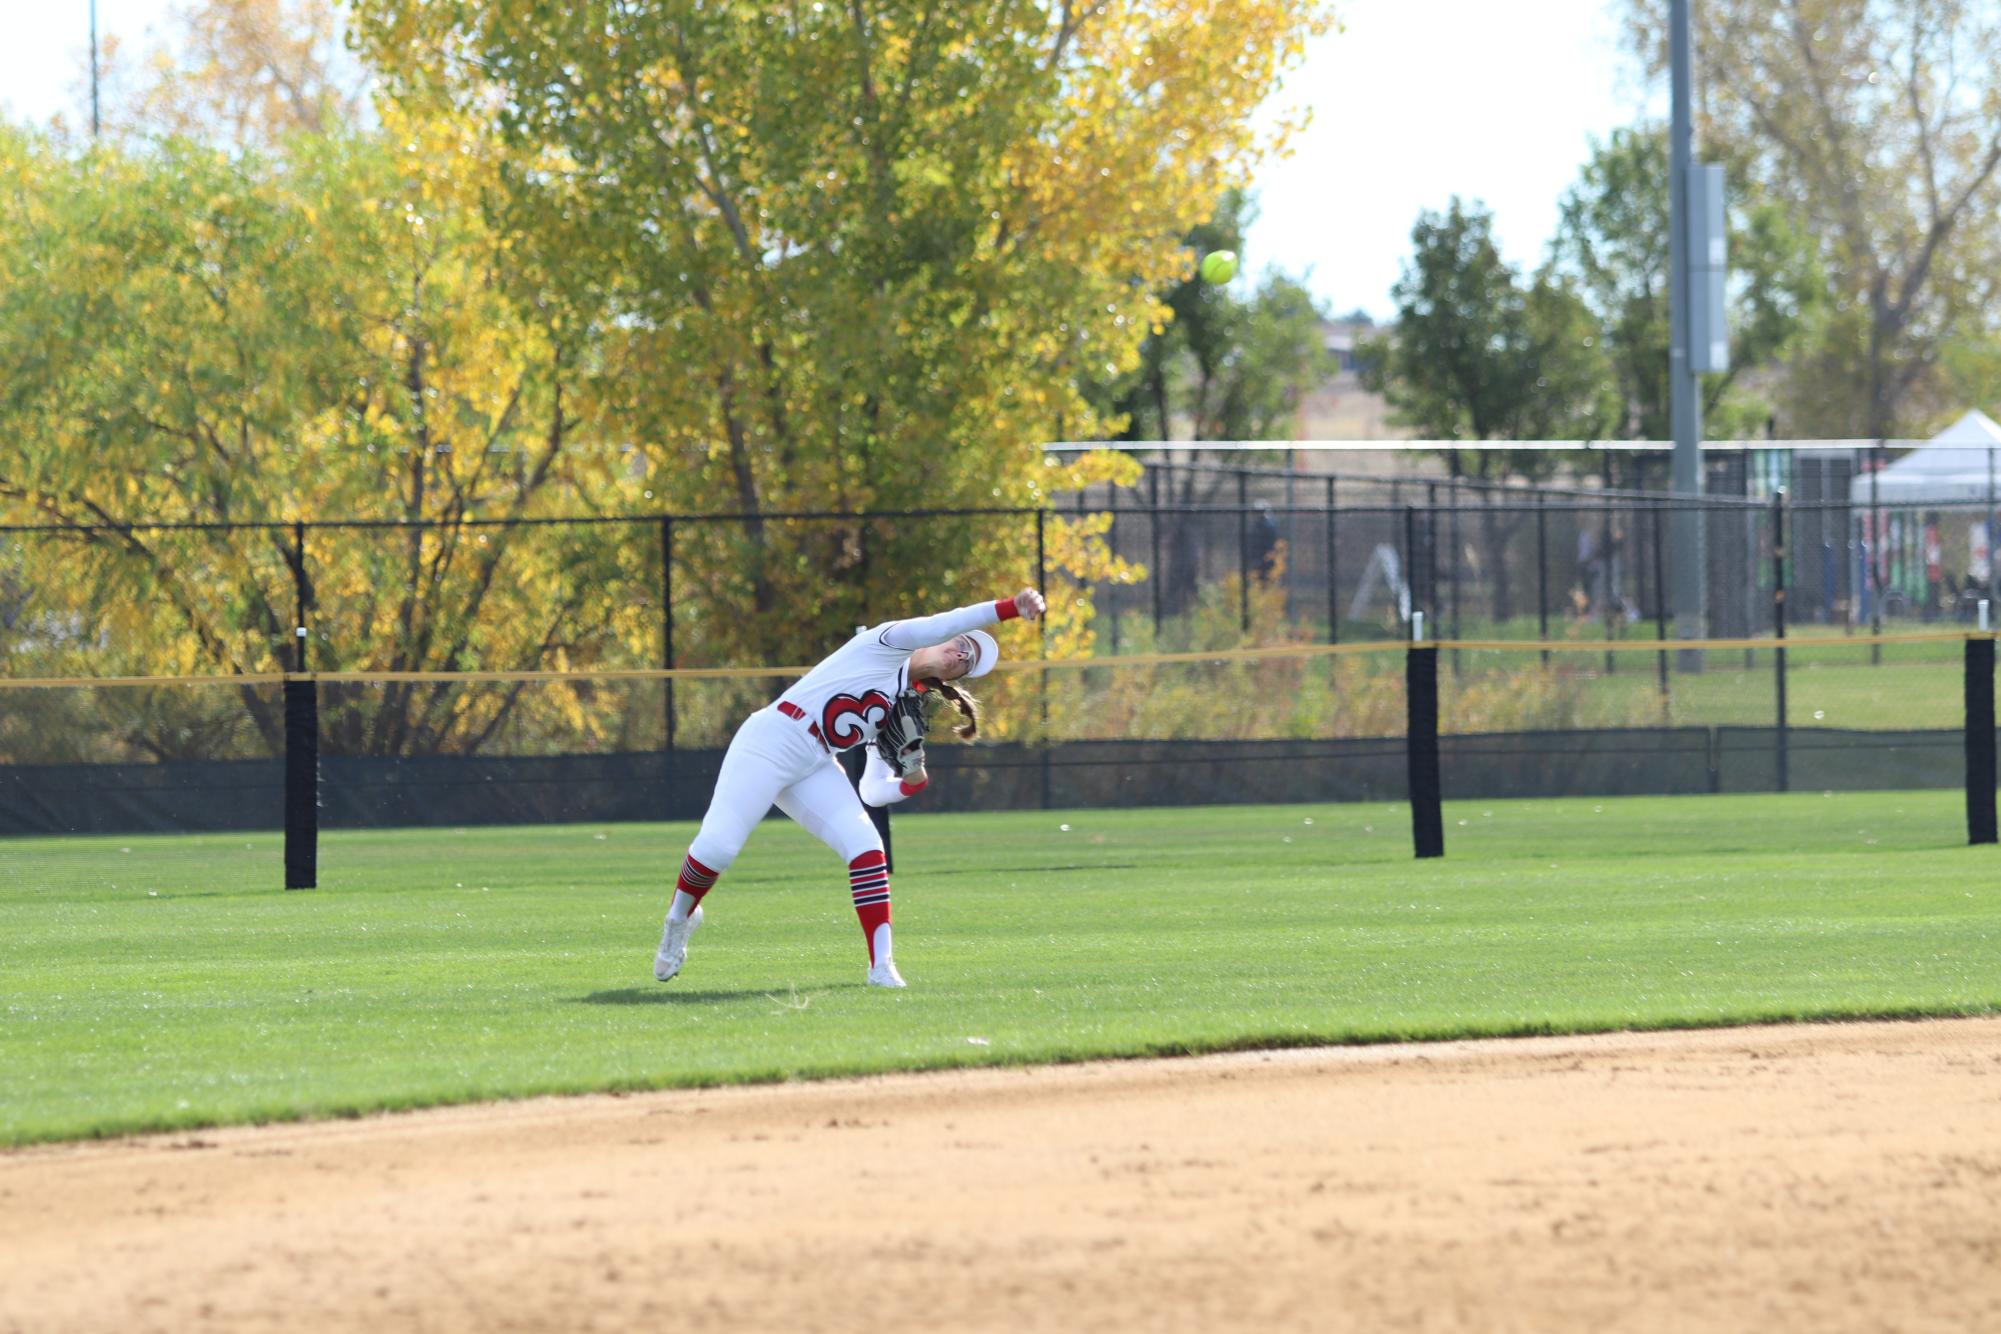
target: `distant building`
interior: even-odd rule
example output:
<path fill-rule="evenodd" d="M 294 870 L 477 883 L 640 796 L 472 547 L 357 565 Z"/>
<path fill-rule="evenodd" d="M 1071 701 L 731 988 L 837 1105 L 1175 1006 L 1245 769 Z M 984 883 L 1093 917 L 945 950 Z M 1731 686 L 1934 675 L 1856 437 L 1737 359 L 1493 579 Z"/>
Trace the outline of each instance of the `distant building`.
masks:
<path fill-rule="evenodd" d="M 1322 324 L 1323 345 L 1334 355 L 1339 369 L 1331 379 L 1304 395 L 1299 406 L 1294 438 L 1312 440 L 1388 440 L 1412 438 L 1412 431 L 1389 422 L 1391 410 L 1381 395 L 1366 390 L 1361 383 L 1358 347 L 1367 340 L 1383 336 L 1389 330 L 1358 311 Z M 1300 470 L 1377 473 L 1414 471 L 1412 459 L 1396 453 L 1374 452 L 1350 454 L 1301 453 L 1299 461 Z"/>
<path fill-rule="evenodd" d="M 1360 372 L 1358 345 L 1367 340 L 1382 336 L 1387 328 L 1375 324 L 1364 312 L 1358 311 L 1348 316 L 1324 322 L 1322 326 L 1323 346 L 1336 356 L 1342 374 L 1356 377 Z"/>

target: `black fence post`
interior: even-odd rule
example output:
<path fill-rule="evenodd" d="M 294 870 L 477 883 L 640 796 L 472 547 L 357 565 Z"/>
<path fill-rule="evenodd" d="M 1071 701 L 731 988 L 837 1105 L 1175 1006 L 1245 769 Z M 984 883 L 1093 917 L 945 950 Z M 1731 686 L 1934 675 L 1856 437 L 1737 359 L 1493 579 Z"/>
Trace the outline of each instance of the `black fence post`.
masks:
<path fill-rule="evenodd" d="M 1882 606 L 1884 591 L 1882 575 L 1882 563 L 1884 555 L 1884 518 L 1880 505 L 1880 488 L 1879 475 L 1884 465 L 1884 442 L 1878 438 L 1874 448 L 1870 478 L 1869 533 L 1866 547 L 1868 586 L 1871 592 L 1871 635 L 1875 641 L 1871 647 L 1871 665 L 1881 665 Z"/>
<path fill-rule="evenodd" d="M 1407 730 L 1406 739 L 1408 784 L 1415 856 L 1420 859 L 1439 857 L 1444 853 L 1441 784 L 1438 742 L 1438 692 L 1437 651 L 1434 645 L 1413 641 L 1406 650 Z"/>
<path fill-rule="evenodd" d="M 1240 630 L 1247 635 L 1250 630 L 1250 578 L 1248 470 L 1240 468 L 1238 472 L 1238 530 L 1240 617 Z"/>
<path fill-rule="evenodd" d="M 290 890 L 317 888 L 317 856 L 319 760 L 319 735 L 316 681 L 289 677 L 284 683 L 285 730 L 285 793 L 284 838 L 285 889 Z"/>
<path fill-rule="evenodd" d="M 1041 805 L 1046 811 L 1052 804 L 1052 782 L 1049 726 L 1049 672 L 1046 667 L 1040 672 L 1039 709 L 1041 723 L 1040 764 Z M 1046 511 L 1039 505 L 1035 512 L 1036 558 L 1036 589 L 1046 595 Z M 1037 619 L 1038 641 L 1038 655 L 1046 660 L 1046 632 L 1047 616 Z"/>
<path fill-rule="evenodd" d="M 1549 638 L 1547 587 L 1548 583 L 1547 534 L 1545 496 L 1539 489 L 1536 493 L 1538 632 L 1538 638 L 1547 644 Z M 1544 648 L 1541 655 L 1543 667 L 1548 667 L 1551 660 L 1550 650 Z"/>
<path fill-rule="evenodd" d="M 1339 597 L 1337 576 L 1336 487 L 1335 478 L 1330 474 L 1326 480 L 1326 551 L 1325 556 L 1328 612 L 1329 616 L 1328 644 L 1339 643 Z"/>
<path fill-rule="evenodd" d="M 1425 552 L 1426 566 L 1424 605 L 1427 612 L 1435 612 L 1439 600 L 1438 553 L 1438 506 L 1435 483 L 1427 483 L 1426 490 Z M 1436 616 L 1432 615 L 1434 626 L 1433 634 L 1436 638 Z"/>
<path fill-rule="evenodd" d="M 1075 502 L 1075 514 L 1077 515 L 1080 529 L 1083 519 L 1087 512 L 1087 500 L 1088 486 L 1077 490 Z M 1093 584 L 1088 585 L 1079 579 L 1079 593 L 1087 591 L 1095 598 L 1097 591 L 1097 585 Z M 1095 626 L 1095 614 L 1094 619 L 1089 625 Z"/>
<path fill-rule="evenodd" d="M 1785 555 L 1787 510 L 1787 498 L 1784 488 L 1778 488 L 1774 495 L 1771 508 L 1773 557 L 1773 611 L 1776 646 L 1774 652 L 1776 688 L 1776 769 L 1777 791 L 1789 791 L 1789 775 L 1787 685 L 1786 618 Z"/>
<path fill-rule="evenodd" d="M 1668 638 L 1667 604 L 1661 510 L 1657 507 L 1651 511 L 1651 554 L 1653 570 L 1654 602 L 1658 641 L 1665 644 Z M 1664 647 L 1657 655 L 1658 688 L 1665 705 L 1670 691 L 1669 655 Z"/>
<path fill-rule="evenodd" d="M 1616 637 L 1615 626 L 1623 632 L 1620 603 L 1618 544 L 1613 539 L 1613 509 L 1608 506 L 1600 511 L 1601 524 L 1599 537 L 1601 577 L 1604 591 L 1602 609 L 1606 640 L 1609 644 Z M 1608 648 L 1605 654 L 1605 670 L 1607 675 L 1616 674 L 1617 654 Z M 1608 454 L 1606 458 L 1609 479 L 1612 457 Z"/>
<path fill-rule="evenodd" d="M 1151 510 L 1149 521 L 1152 563 L 1150 569 L 1153 621 L 1153 649 L 1160 652 L 1160 640 L 1163 618 L 1163 571 L 1160 536 L 1161 514 L 1159 491 L 1160 470 L 1157 466 L 1148 470 L 1149 500 Z M 1170 478 L 1170 499 L 1173 493 Z"/>
<path fill-rule="evenodd" d="M 662 571 L 661 589 L 662 605 L 662 665 L 664 670 L 672 671 L 675 661 L 673 597 L 673 556 L 674 538 L 673 515 L 662 515 L 659 534 Z M 665 689 L 664 703 L 665 751 L 672 752 L 675 747 L 675 685 L 672 676 L 664 679 Z"/>
<path fill-rule="evenodd" d="M 1460 488 L 1455 477 L 1448 485 L 1448 555 L 1446 572 L 1450 599 L 1449 612 L 1449 635 L 1456 641 L 1461 635 L 1460 605 L 1461 591 L 1459 568 L 1463 549 L 1460 537 Z M 1463 672 L 1462 654 L 1455 648 L 1452 658 L 1453 671 L 1456 678 Z"/>
<path fill-rule="evenodd" d="M 1118 559 L 1116 526 L 1118 483 L 1108 481 L 1106 498 L 1108 517 L 1105 538 L 1107 552 L 1114 559 Z M 1116 656 L 1120 651 L 1119 601 L 1120 595 L 1117 584 L 1107 587 L 1106 601 L 1110 622 L 1110 652 Z"/>
<path fill-rule="evenodd" d="M 295 589 L 294 670 L 302 673 L 308 670 L 308 638 L 307 611 L 311 600 L 310 581 L 306 572 L 304 540 L 305 526 L 302 521 L 295 521 L 293 527 L 292 570 Z"/>
<path fill-rule="evenodd" d="M 284 683 L 285 739 L 285 886 L 286 890 L 317 888 L 317 825 L 319 765 L 319 736 L 316 683 L 308 679 L 287 679 Z M 295 595 L 294 671 L 303 675 L 309 669 L 309 635 L 306 618 L 312 595 L 305 565 L 304 522 L 293 522 L 291 561 Z"/>
<path fill-rule="evenodd" d="M 1996 641 L 1986 636 L 1966 640 L 1964 676 L 1966 785 L 1967 820 L 1969 845 L 1997 843 L 1996 787 L 1997 783 L 1995 691 Z"/>
<path fill-rule="evenodd" d="M 1403 540 L 1404 552 L 1402 561 L 1405 605 L 1402 609 L 1408 637 L 1412 620 L 1418 609 L 1420 600 L 1417 579 L 1416 511 L 1414 506 L 1404 506 Z"/>

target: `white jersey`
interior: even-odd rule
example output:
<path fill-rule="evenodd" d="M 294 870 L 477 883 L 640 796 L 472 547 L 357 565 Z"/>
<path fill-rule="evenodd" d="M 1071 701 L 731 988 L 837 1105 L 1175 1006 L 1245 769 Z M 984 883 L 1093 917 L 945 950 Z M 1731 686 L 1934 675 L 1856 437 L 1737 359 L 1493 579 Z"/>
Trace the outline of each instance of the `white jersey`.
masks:
<path fill-rule="evenodd" d="M 898 694 L 909 687 L 908 664 L 914 651 L 952 639 L 956 635 L 995 624 L 1013 610 L 1011 600 L 1005 603 L 989 601 L 931 616 L 894 621 L 863 629 L 784 692 L 774 707 L 812 730 L 834 752 L 871 742 Z"/>

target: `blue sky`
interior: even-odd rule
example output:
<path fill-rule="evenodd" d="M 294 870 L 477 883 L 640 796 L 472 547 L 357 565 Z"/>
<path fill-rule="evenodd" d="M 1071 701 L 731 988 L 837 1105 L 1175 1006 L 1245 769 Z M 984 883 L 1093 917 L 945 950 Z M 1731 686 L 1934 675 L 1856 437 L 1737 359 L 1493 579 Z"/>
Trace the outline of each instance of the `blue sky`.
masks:
<path fill-rule="evenodd" d="M 1419 209 L 1441 207 L 1455 194 L 1484 201 L 1495 211 L 1497 236 L 1507 258 L 1526 267 L 1538 262 L 1556 219 L 1556 202 L 1586 156 L 1589 139 L 1636 120 L 1646 96 L 1618 43 L 1607 0 L 1536 0 L 1532 6 L 1479 0 L 1349 0 L 1339 8 L 1345 29 L 1315 42 L 1277 99 L 1312 107 L 1315 119 L 1287 159 L 1266 164 L 1256 178 L 1261 215 L 1245 244 L 1249 272 L 1271 265 L 1309 276 L 1314 292 L 1343 311 L 1358 306 L 1384 316 Z M 88 0 L 15 1 L 0 54 L 0 108 L 11 116 L 44 119 L 62 110 L 87 120 Z M 99 28 L 143 45 L 147 30 L 163 27 L 173 0 L 98 0 Z"/>

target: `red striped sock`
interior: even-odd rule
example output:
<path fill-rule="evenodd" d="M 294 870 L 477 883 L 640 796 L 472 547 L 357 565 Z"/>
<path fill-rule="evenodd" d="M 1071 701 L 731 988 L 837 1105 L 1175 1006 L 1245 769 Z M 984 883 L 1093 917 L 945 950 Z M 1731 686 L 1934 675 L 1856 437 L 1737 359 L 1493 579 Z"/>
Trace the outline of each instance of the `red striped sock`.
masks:
<path fill-rule="evenodd" d="M 885 856 L 881 850 L 872 850 L 857 857 L 848 865 L 854 906 L 870 951 L 870 963 L 874 964 L 876 928 L 891 921 L 890 888 Z"/>
<path fill-rule="evenodd" d="M 677 890 L 685 893 L 698 904 L 704 895 L 712 888 L 720 873 L 707 868 L 690 854 L 686 858 L 677 880 Z"/>

